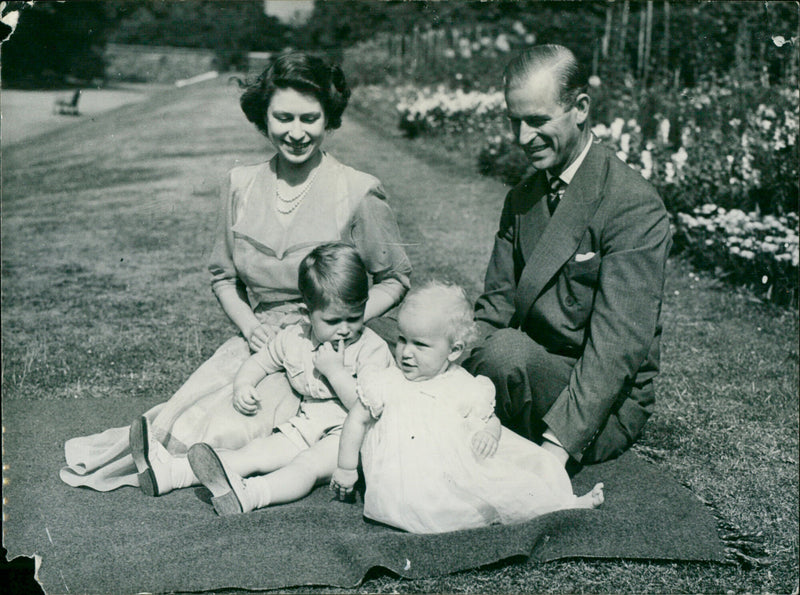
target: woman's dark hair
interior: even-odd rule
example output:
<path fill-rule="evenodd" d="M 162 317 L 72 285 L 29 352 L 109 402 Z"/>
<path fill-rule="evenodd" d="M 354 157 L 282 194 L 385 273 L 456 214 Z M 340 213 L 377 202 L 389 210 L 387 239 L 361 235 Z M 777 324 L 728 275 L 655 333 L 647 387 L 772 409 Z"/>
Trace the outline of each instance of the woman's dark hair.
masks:
<path fill-rule="evenodd" d="M 264 135 L 269 134 L 265 118 L 270 101 L 276 89 L 293 89 L 299 92 L 312 94 L 321 104 L 326 120 L 326 129 L 340 128 L 342 115 L 347 105 L 350 95 L 350 91 L 341 68 L 337 65 L 332 65 L 322 58 L 302 52 L 286 52 L 275 56 L 259 77 L 251 83 L 240 83 L 245 89 L 240 98 L 240 105 L 248 120 L 254 124 Z"/>
<path fill-rule="evenodd" d="M 323 309 L 334 303 L 340 303 L 347 306 L 365 306 L 368 297 L 369 285 L 366 267 L 355 249 L 351 245 L 340 242 L 331 242 L 319 245 L 306 256 L 299 265 L 298 286 L 304 302 L 311 311 Z"/>

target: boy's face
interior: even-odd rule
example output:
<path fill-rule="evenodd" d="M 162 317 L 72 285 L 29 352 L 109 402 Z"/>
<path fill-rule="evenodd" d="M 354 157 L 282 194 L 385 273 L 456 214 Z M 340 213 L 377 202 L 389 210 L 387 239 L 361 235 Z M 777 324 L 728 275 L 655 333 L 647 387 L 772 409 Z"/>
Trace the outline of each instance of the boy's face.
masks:
<path fill-rule="evenodd" d="M 340 340 L 344 340 L 346 346 L 358 340 L 363 332 L 364 322 L 364 304 L 354 307 L 339 303 L 332 303 L 322 309 L 312 310 L 309 315 L 313 334 L 319 343 L 330 342 L 337 346 Z"/>
<path fill-rule="evenodd" d="M 407 307 L 402 309 L 398 316 L 398 324 L 400 333 L 395 350 L 395 360 L 406 379 L 413 381 L 428 380 L 445 371 L 451 361 L 455 361 L 460 354 L 462 348 L 452 345 L 441 320 L 441 313 L 414 307 Z"/>

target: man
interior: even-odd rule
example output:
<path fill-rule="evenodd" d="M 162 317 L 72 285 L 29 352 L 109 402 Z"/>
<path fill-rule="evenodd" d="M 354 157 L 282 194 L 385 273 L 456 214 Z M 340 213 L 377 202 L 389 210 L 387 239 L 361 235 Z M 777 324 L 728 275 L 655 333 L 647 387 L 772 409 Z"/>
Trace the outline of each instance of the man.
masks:
<path fill-rule="evenodd" d="M 620 456 L 637 438 L 654 404 L 653 380 L 659 367 L 660 316 L 666 261 L 671 243 L 670 225 L 663 203 L 651 185 L 610 151 L 593 142 L 589 124 L 590 98 L 587 94 L 587 78 L 571 51 L 561 46 L 547 45 L 530 47 L 508 64 L 504 77 L 507 110 L 513 132 L 536 170 L 510 191 L 506 199 L 485 280 L 485 291 L 476 304 L 476 318 L 482 330 L 492 332 L 463 364 L 470 372 L 491 377 L 497 388 L 496 412 L 505 426 L 540 443 L 570 469 Z"/>

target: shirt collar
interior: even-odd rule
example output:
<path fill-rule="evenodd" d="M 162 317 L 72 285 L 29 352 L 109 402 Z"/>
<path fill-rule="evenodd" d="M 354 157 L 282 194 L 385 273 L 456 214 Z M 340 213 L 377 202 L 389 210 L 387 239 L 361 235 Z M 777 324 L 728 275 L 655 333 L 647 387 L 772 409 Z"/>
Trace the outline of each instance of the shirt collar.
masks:
<path fill-rule="evenodd" d="M 567 185 L 571 182 L 575 174 L 584 160 L 592 144 L 593 138 L 590 136 L 581 152 L 578 156 L 558 177 Z M 547 171 L 546 172 L 547 179 L 549 183 L 553 176 Z"/>

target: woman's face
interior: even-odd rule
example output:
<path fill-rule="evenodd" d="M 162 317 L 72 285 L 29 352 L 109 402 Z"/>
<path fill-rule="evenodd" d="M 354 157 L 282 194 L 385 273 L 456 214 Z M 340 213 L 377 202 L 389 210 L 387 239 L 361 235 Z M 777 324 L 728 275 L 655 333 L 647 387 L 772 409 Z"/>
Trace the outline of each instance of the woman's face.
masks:
<path fill-rule="evenodd" d="M 289 88 L 283 89 L 279 88 L 274 91 L 267 110 L 266 121 L 268 136 L 280 155 L 290 164 L 299 165 L 305 163 L 318 151 L 325 136 L 326 120 L 322 104 L 312 95 Z"/>

